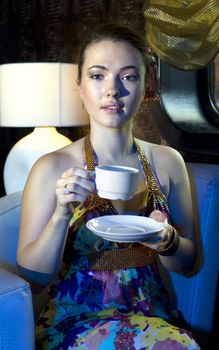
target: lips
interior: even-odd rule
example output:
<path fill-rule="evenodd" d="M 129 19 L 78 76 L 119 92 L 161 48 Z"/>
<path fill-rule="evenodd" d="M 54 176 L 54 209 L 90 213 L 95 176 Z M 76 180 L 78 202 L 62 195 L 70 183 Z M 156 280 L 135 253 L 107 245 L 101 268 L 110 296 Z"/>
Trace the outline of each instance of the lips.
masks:
<path fill-rule="evenodd" d="M 119 111 L 123 110 L 123 107 L 125 107 L 121 104 L 115 103 L 113 104 L 109 104 L 101 107 L 101 109 L 102 109 L 109 112 L 114 113 L 121 112 Z"/>

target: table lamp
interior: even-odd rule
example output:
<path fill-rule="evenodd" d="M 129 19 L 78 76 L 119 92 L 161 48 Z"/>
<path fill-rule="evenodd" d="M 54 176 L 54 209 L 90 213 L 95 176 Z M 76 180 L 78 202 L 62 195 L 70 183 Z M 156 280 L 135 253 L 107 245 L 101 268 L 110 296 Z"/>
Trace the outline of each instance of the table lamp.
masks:
<path fill-rule="evenodd" d="M 77 76 L 77 64 L 55 63 L 13 63 L 0 65 L 0 127 L 34 127 L 34 131 L 20 140 L 13 146 L 8 155 L 4 167 L 4 182 L 6 194 L 18 191 L 23 190 L 29 171 L 36 160 L 41 156 L 71 143 L 72 141 L 57 131 L 55 127 L 61 127 L 84 126 L 89 124 L 88 114 L 82 108 L 78 87 L 76 82 Z"/>

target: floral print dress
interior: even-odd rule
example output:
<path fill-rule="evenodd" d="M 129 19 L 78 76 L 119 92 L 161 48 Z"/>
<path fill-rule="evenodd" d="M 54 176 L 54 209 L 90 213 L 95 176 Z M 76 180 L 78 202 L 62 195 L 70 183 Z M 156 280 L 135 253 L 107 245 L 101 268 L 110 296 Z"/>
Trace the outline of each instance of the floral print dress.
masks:
<path fill-rule="evenodd" d="M 161 279 L 156 260 L 153 263 L 138 267 L 110 270 L 94 270 L 90 268 L 88 255 L 95 250 L 95 246 L 99 238 L 86 227 L 86 222 L 91 218 L 104 215 L 118 214 L 111 201 L 102 199 L 96 194 L 89 197 L 85 204 L 75 212 L 71 221 L 62 266 L 56 281 L 50 287 L 48 303 L 36 323 L 36 350 L 68 350 L 72 349 L 91 350 L 172 350 L 195 350 L 199 348 L 190 332 L 176 326 L 176 320 L 169 304 L 168 296 Z M 139 151 L 139 156 L 148 186 L 142 208 L 136 215 L 147 215 L 154 208 L 168 212 L 167 202 L 155 182 L 152 172 L 149 165 L 143 156 Z M 101 249 L 105 251 L 124 248 L 125 243 L 119 243 L 102 240 Z M 91 170 L 96 163 L 90 165 L 85 146 L 85 166 Z"/>

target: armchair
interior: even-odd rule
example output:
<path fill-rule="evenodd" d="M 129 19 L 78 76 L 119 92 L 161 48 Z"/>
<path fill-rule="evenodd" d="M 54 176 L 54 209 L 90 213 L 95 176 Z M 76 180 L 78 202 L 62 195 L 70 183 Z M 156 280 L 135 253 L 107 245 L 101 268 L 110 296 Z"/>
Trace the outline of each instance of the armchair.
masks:
<path fill-rule="evenodd" d="M 21 192 L 17 192 L 10 195 L 0 198 L 0 350 L 6 350 L 25 349 L 30 350 L 34 349 L 34 317 L 31 291 L 28 283 L 18 276 L 18 273 L 16 267 L 16 252 L 18 240 L 18 233 L 20 218 Z"/>
<path fill-rule="evenodd" d="M 192 330 L 203 350 L 210 349 L 210 340 L 212 337 L 213 325 L 216 314 L 216 304 L 219 263 L 218 254 L 219 249 L 218 228 L 219 202 L 219 165 L 209 164 L 189 163 L 187 164 L 191 182 L 197 228 L 200 253 L 195 274 L 189 277 L 180 276 L 172 272 L 168 274 L 165 270 L 167 284 L 169 289 L 175 292 L 170 294 L 175 300 L 178 308 L 181 312 L 188 328 Z M 16 251 L 17 247 L 19 223 L 21 199 L 21 192 L 16 192 L 0 198 L 0 349 L 8 349 L 12 350 L 23 349 L 34 349 L 34 321 L 31 291 L 28 283 L 18 276 L 16 265 Z"/>

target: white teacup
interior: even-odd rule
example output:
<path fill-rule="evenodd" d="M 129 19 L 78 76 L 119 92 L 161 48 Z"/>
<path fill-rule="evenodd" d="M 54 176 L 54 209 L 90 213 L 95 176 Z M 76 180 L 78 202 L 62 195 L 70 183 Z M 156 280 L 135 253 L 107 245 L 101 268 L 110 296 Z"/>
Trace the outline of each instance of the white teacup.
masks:
<path fill-rule="evenodd" d="M 99 196 L 103 198 L 115 200 L 119 199 L 124 200 L 131 199 L 136 191 L 139 178 L 139 170 L 135 168 L 125 166 L 115 165 L 101 165 L 95 167 L 96 177 L 96 185 L 97 191 Z"/>

